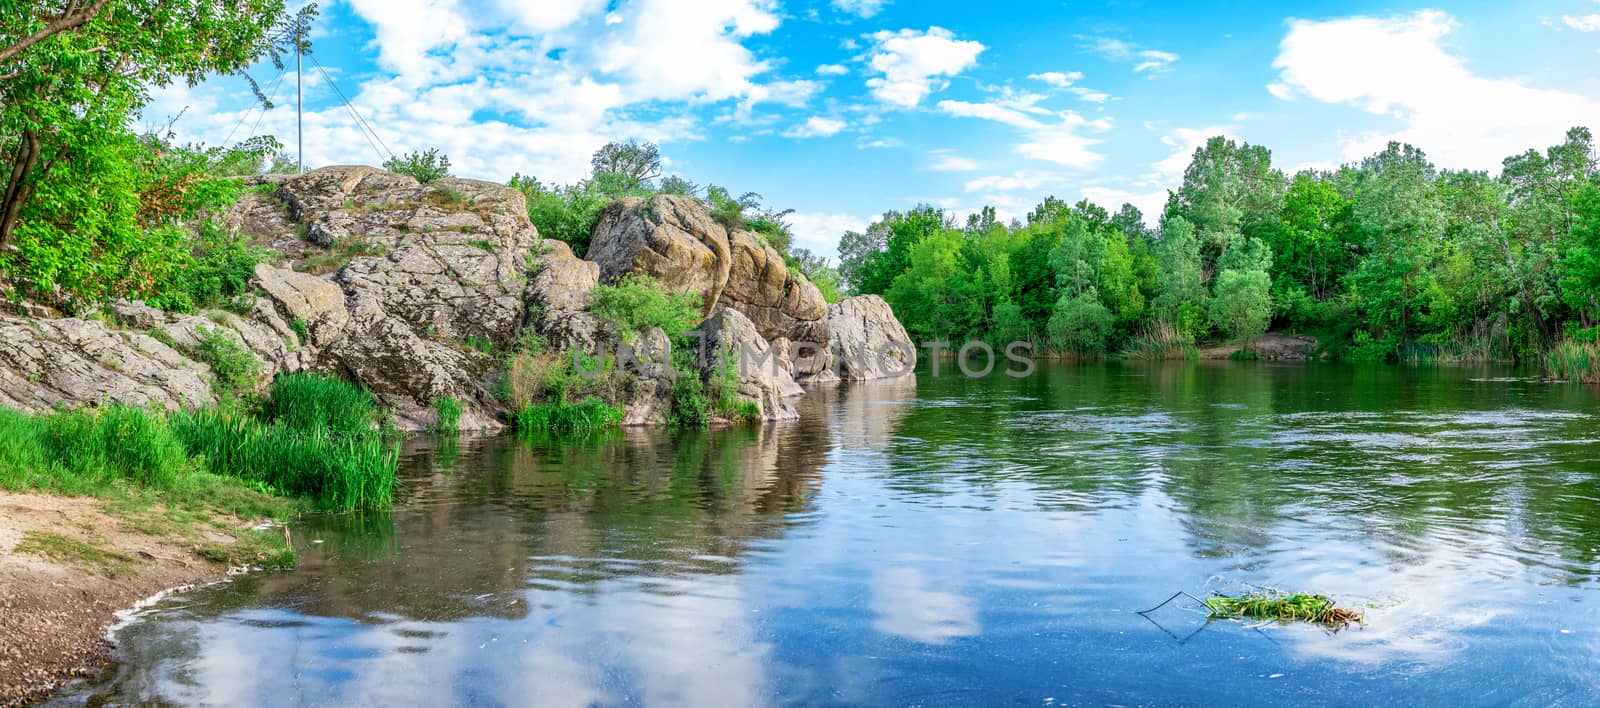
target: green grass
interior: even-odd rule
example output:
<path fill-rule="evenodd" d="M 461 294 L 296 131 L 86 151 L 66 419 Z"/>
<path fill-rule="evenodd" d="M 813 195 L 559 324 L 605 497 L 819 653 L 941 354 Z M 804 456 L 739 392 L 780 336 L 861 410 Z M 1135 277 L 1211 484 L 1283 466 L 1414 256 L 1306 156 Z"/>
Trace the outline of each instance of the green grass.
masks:
<path fill-rule="evenodd" d="M 436 421 L 434 425 L 434 432 L 449 433 L 459 432 L 462 409 L 460 402 L 452 397 L 445 397 L 435 400 L 434 407 L 436 414 Z"/>
<path fill-rule="evenodd" d="M 1335 629 L 1343 628 L 1352 623 L 1360 623 L 1365 620 L 1360 614 L 1337 607 L 1327 596 L 1303 593 L 1284 593 L 1273 590 L 1262 590 L 1234 596 L 1213 596 L 1205 600 L 1206 607 L 1214 618 L 1243 618 L 1285 621 L 1300 621 L 1319 624 Z"/>
<path fill-rule="evenodd" d="M 1561 379 L 1591 383 L 1600 383 L 1600 343 L 1564 341 L 1554 347 L 1546 357 L 1547 369 L 1550 376 Z"/>
<path fill-rule="evenodd" d="M 527 406 L 517 414 L 515 422 L 517 430 L 524 432 L 539 431 L 571 431 L 613 427 L 620 425 L 623 417 L 622 409 L 591 397 L 577 403 L 554 402 Z"/>
<path fill-rule="evenodd" d="M 359 435 L 342 435 L 325 426 L 301 430 L 282 423 L 264 423 L 230 407 L 173 414 L 172 428 L 192 453 L 203 457 L 208 468 L 215 473 L 250 481 L 278 493 L 307 497 L 323 508 L 342 510 L 386 507 L 391 503 L 399 451 L 376 432 Z"/>
<path fill-rule="evenodd" d="M 0 408 L 0 487 L 18 490 L 39 490 L 75 495 L 95 494 L 123 483 L 160 489 L 171 489 L 180 478 L 199 469 L 163 418 L 139 408 L 113 407 L 100 410 L 75 410 L 32 416 Z"/>
<path fill-rule="evenodd" d="M 15 549 L 15 553 L 39 555 L 53 560 L 81 565 L 97 574 L 114 579 L 130 577 L 137 574 L 133 568 L 134 558 L 126 554 L 101 548 L 94 545 L 52 532 L 27 530 Z"/>
<path fill-rule="evenodd" d="M 279 376 L 260 408 L 262 419 L 267 422 L 281 424 L 301 433 L 323 430 L 337 436 L 355 437 L 370 433 L 379 425 L 381 414 L 376 398 L 368 391 L 350 382 L 334 377 L 308 373 L 292 373 Z"/>

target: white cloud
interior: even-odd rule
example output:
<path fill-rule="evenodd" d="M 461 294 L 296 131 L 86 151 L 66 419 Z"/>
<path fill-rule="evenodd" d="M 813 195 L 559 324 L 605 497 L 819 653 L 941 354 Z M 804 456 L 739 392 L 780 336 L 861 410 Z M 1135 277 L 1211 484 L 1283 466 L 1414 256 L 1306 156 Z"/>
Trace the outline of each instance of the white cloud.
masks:
<path fill-rule="evenodd" d="M 871 218 L 845 214 L 797 212 L 789 215 L 788 222 L 796 243 L 818 255 L 831 259 L 837 259 L 837 246 L 841 236 L 848 231 L 864 232 L 871 222 Z"/>
<path fill-rule="evenodd" d="M 1143 48 L 1136 44 L 1113 38 L 1078 35 L 1077 39 L 1083 42 L 1082 48 L 1095 53 L 1109 60 L 1134 64 L 1133 73 L 1146 73 L 1150 79 L 1169 71 L 1172 64 L 1181 58 L 1178 54 L 1166 51 Z"/>
<path fill-rule="evenodd" d="M 1109 119 L 1089 120 L 1072 111 L 1054 113 L 1036 108 L 1029 99 L 1012 99 L 986 103 L 946 100 L 937 104 L 941 111 L 955 116 L 979 118 L 1015 127 L 1025 132 L 1025 140 L 1014 148 L 1015 153 L 1031 159 L 1046 161 L 1073 168 L 1086 169 L 1098 164 L 1103 156 L 1092 149 L 1100 140 L 1081 135 L 1079 131 L 1085 129 L 1103 132 L 1112 128 Z"/>
<path fill-rule="evenodd" d="M 957 39 L 951 31 L 938 27 L 931 27 L 925 32 L 905 28 L 897 32 L 882 31 L 872 35 L 877 46 L 871 51 L 870 68 L 883 75 L 867 80 L 873 94 L 880 102 L 901 107 L 915 107 L 929 94 L 944 87 L 948 83 L 943 77 L 953 76 L 975 64 L 978 56 L 986 48 L 980 42 Z"/>
<path fill-rule="evenodd" d="M 1039 81 L 1058 88 L 1065 88 L 1082 79 L 1084 75 L 1080 72 L 1044 72 L 1042 73 L 1030 74 L 1027 78 Z"/>
<path fill-rule="evenodd" d="M 839 133 L 847 127 L 847 123 L 841 120 L 816 116 L 812 116 L 804 123 L 793 127 L 784 133 L 784 137 L 795 138 L 829 137 Z"/>
<path fill-rule="evenodd" d="M 927 168 L 934 171 L 973 171 L 979 169 L 980 165 L 977 161 L 945 151 L 935 151 L 933 155 L 934 160 Z"/>
<path fill-rule="evenodd" d="M 1109 93 L 1074 85 L 1085 76 L 1080 72 L 1047 72 L 1031 74 L 1027 78 L 1042 82 L 1054 88 L 1066 91 L 1087 102 L 1096 103 L 1103 103 L 1111 98 Z"/>
<path fill-rule="evenodd" d="M 1007 192 L 1021 190 L 1033 190 L 1047 184 L 1059 182 L 1059 178 L 1048 173 L 1037 171 L 1024 170 L 1008 175 L 993 175 L 976 178 L 963 183 L 966 192 Z"/>
<path fill-rule="evenodd" d="M 1600 31 L 1600 14 L 1592 14 L 1578 17 L 1570 16 L 1562 16 L 1562 22 L 1568 27 L 1580 32 L 1591 32 Z"/>
<path fill-rule="evenodd" d="M 340 80 L 341 88 L 394 152 L 437 147 L 450 156 L 458 175 L 502 180 L 514 172 L 532 173 L 546 180 L 570 181 L 586 174 L 589 154 L 607 141 L 630 137 L 663 142 L 701 138 L 704 119 L 696 107 L 731 100 L 741 124 L 759 123 L 751 114 L 758 105 L 806 106 L 824 86 L 821 81 L 772 77 L 770 64 L 745 45 L 753 37 L 773 32 L 780 21 L 775 0 L 709 0 L 687 4 L 664 0 L 634 0 L 609 9 L 606 0 L 555 0 L 531 4 L 502 0 L 476 5 L 457 0 L 351 0 L 351 10 L 371 27 L 378 75 L 363 82 Z M 293 102 L 278 100 L 279 107 L 261 116 L 237 80 L 219 79 L 187 92 L 160 91 L 144 120 L 158 120 L 186 105 L 191 109 L 175 127 L 184 139 L 220 143 L 234 125 L 255 126 L 293 146 L 295 136 Z M 307 165 L 380 162 L 384 158 L 328 90 L 321 89 L 316 72 L 308 74 L 305 151 Z"/>
<path fill-rule="evenodd" d="M 878 14 L 885 6 L 889 4 L 889 0 L 833 0 L 831 5 L 838 10 L 864 18 L 870 18 Z"/>
<path fill-rule="evenodd" d="M 843 65 L 837 64 L 825 64 L 817 67 L 814 73 L 824 76 L 834 76 L 849 74 L 849 69 Z"/>
<path fill-rule="evenodd" d="M 1426 150 L 1435 160 L 1450 167 L 1497 169 L 1504 157 L 1534 146 L 1556 142 L 1571 125 L 1600 123 L 1600 100 L 1573 92 L 1529 87 L 1513 79 L 1488 78 L 1471 73 L 1463 60 L 1445 50 L 1442 41 L 1456 26 L 1455 20 L 1443 12 L 1429 10 L 1391 18 L 1355 17 L 1321 22 L 1293 20 L 1273 66 L 1280 71 L 1280 82 L 1268 87 L 1279 99 L 1300 95 L 1325 103 L 1353 105 L 1371 114 L 1394 117 L 1399 125 L 1392 129 L 1364 133 L 1344 141 L 1344 157 L 1354 160 L 1376 152 L 1389 140 L 1405 141 Z M 1352 46 L 1363 48 L 1360 52 L 1348 52 Z"/>

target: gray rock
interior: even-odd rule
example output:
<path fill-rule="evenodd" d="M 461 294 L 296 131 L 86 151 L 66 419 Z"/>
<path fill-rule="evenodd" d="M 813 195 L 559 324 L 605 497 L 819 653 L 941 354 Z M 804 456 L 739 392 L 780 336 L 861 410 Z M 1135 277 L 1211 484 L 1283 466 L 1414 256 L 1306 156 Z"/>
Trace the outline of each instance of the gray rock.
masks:
<path fill-rule="evenodd" d="M 785 369 L 782 358 L 758 332 L 754 324 L 740 312 L 731 308 L 723 308 L 701 325 L 706 353 L 703 374 L 708 377 L 722 371 L 723 367 L 732 366 L 736 374 L 736 391 L 741 398 L 754 402 L 759 406 L 762 420 L 791 420 L 799 417 L 788 398 L 802 392 Z"/>
<path fill-rule="evenodd" d="M 616 201 L 603 211 L 594 231 L 587 258 L 599 264 L 601 282 L 613 283 L 630 273 L 648 274 L 670 291 L 700 293 L 707 314 L 724 307 L 738 310 L 754 323 L 760 336 L 769 340 L 781 337 L 828 346 L 830 333 L 822 322 L 827 306 L 819 290 L 801 274 L 789 270 L 780 254 L 757 233 L 741 229 L 731 231 L 711 217 L 708 205 L 691 197 L 660 195 L 648 199 L 632 198 Z"/>
<path fill-rule="evenodd" d="M 209 370 L 143 332 L 113 329 L 101 322 L 71 318 L 25 320 L 0 317 L 0 405 L 31 412 L 44 412 L 60 406 L 74 407 L 115 403 L 158 406 L 170 410 L 190 408 L 216 402 L 211 392 Z"/>
<path fill-rule="evenodd" d="M 660 328 L 652 327 L 641 332 L 636 342 L 619 344 L 616 353 L 618 366 L 624 374 L 624 426 L 660 425 L 667 422 L 671 409 L 674 372 L 671 362 L 672 348 L 669 338 Z"/>
<path fill-rule="evenodd" d="M 848 298 L 828 306 L 826 322 L 832 334 L 832 371 L 843 381 L 861 381 L 902 376 L 913 372 L 916 362 L 916 350 L 913 342 L 886 302 L 876 294 Z M 814 376 L 809 382 L 820 383 L 828 380 L 827 376 Z"/>

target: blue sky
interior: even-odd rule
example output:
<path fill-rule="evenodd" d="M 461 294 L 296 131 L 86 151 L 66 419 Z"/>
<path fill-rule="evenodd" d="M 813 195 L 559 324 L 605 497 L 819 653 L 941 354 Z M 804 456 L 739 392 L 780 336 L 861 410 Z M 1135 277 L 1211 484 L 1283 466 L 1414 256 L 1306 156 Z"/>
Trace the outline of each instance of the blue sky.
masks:
<path fill-rule="evenodd" d="M 1407 2 L 956 2 L 920 0 L 335 0 L 322 3 L 313 49 L 319 63 L 395 153 L 438 146 L 452 158 L 457 175 L 502 181 L 517 171 L 560 183 L 583 177 L 590 152 L 610 139 L 641 138 L 660 142 L 669 173 L 764 195 L 771 206 L 791 208 L 801 244 L 830 255 L 844 229 L 861 229 L 882 211 L 929 203 L 963 214 L 993 204 L 1005 217 L 1020 216 L 1046 195 L 1092 199 L 1111 209 L 1128 200 L 1145 209 L 1150 222 L 1198 143 L 1217 133 L 1268 146 L 1284 169 L 1355 162 L 1393 138 L 1418 144 L 1442 167 L 1495 170 L 1505 155 L 1558 142 L 1567 126 L 1600 124 L 1600 0 L 1419 4 Z M 251 73 L 277 97 L 277 109 L 262 112 L 236 77 L 159 90 L 144 117 L 150 127 L 172 123 L 181 138 L 217 143 L 270 132 L 294 150 L 293 76 L 264 65 Z M 380 162 L 387 153 L 369 143 L 321 74 L 307 63 L 305 151 L 308 165 Z"/>

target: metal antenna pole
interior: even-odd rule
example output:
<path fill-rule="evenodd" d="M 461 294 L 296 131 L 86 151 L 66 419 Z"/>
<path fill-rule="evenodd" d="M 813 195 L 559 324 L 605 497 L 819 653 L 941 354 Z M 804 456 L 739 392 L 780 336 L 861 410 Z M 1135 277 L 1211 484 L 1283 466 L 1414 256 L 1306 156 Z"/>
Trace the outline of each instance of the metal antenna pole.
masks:
<path fill-rule="evenodd" d="M 298 174 L 304 174 L 303 121 L 303 94 L 302 85 L 303 43 L 304 23 L 297 23 L 296 40 L 297 89 L 297 146 Z"/>

